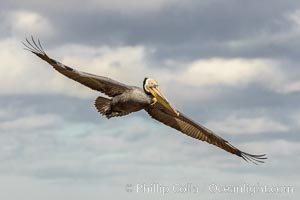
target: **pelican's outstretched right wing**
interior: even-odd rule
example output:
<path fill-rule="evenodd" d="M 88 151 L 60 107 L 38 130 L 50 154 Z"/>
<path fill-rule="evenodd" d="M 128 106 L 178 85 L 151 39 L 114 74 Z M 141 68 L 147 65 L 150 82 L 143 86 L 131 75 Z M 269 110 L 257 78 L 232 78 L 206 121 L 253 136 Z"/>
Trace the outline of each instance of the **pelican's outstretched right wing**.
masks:
<path fill-rule="evenodd" d="M 76 81 L 94 90 L 100 91 L 101 92 L 111 97 L 113 97 L 123 93 L 125 91 L 131 89 L 131 86 L 126 85 L 106 77 L 100 76 L 78 71 L 67 66 L 51 58 L 45 53 L 39 40 L 35 41 L 32 36 L 30 42 L 26 37 L 26 43 L 23 43 L 26 48 L 25 49 L 33 53 L 45 61 L 52 65 L 54 69 L 71 79 Z"/>
<path fill-rule="evenodd" d="M 250 161 L 256 164 L 259 163 L 263 163 L 266 158 L 265 154 L 257 155 L 250 154 L 242 151 L 235 147 L 227 141 L 210 130 L 199 124 L 193 121 L 180 112 L 179 111 L 179 116 L 163 107 L 159 102 L 155 104 L 150 106 L 145 109 L 152 118 L 185 134 L 191 137 L 207 142 L 220 148 L 228 152 L 236 155 L 242 158 L 246 161 Z"/>

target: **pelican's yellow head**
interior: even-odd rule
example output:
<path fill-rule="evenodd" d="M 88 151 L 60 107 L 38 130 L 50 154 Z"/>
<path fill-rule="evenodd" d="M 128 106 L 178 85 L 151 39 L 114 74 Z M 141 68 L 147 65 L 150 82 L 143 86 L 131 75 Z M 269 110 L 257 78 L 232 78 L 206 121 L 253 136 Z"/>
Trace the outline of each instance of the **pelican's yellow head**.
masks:
<path fill-rule="evenodd" d="M 145 78 L 144 81 L 143 86 L 144 90 L 148 95 L 152 95 L 160 104 L 170 111 L 176 113 L 174 114 L 179 115 L 179 112 L 174 108 L 171 105 L 167 99 L 163 94 L 160 89 L 158 84 L 156 80 L 148 78 Z"/>

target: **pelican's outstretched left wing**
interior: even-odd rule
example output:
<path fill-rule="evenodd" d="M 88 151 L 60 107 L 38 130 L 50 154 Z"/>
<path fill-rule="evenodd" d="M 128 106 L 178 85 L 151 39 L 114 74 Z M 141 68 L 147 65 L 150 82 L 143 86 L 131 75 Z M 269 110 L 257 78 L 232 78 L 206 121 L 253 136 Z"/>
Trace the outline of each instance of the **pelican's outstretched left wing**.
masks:
<path fill-rule="evenodd" d="M 165 124 L 166 125 L 171 127 L 189 136 L 200 140 L 205 141 L 218 147 L 226 151 L 241 157 L 246 161 L 250 161 L 256 164 L 258 162 L 263 163 L 263 159 L 266 159 L 265 154 L 261 155 L 254 155 L 241 151 L 219 136 L 214 133 L 210 130 L 194 122 L 183 114 L 179 112 L 179 116 L 163 107 L 159 102 L 145 109 L 151 117 Z"/>
<path fill-rule="evenodd" d="M 32 36 L 31 40 L 30 42 L 27 38 L 25 43 L 23 43 L 26 48 L 24 49 L 28 50 L 36 55 L 53 66 L 54 69 L 71 79 L 72 79 L 94 90 L 96 90 L 102 92 L 111 97 L 113 97 L 123 93 L 125 91 L 131 89 L 131 86 L 126 85 L 106 77 L 100 76 L 78 71 L 67 66 L 51 58 L 47 55 L 43 49 L 39 40 L 35 41 Z"/>

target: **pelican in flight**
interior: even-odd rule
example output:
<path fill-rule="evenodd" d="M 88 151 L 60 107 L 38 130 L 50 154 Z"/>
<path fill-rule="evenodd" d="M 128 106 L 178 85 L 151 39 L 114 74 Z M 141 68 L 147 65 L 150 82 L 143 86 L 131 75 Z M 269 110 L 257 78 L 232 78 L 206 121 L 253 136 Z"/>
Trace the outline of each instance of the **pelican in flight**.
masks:
<path fill-rule="evenodd" d="M 188 118 L 185 115 L 174 108 L 160 90 L 158 82 L 154 79 L 146 78 L 144 79 L 142 88 L 128 85 L 121 83 L 106 77 L 94 75 L 84 72 L 78 71 L 63 64 L 48 56 L 43 49 L 39 40 L 35 40 L 31 36 L 31 41 L 26 38 L 25 48 L 37 56 L 51 65 L 56 70 L 67 77 L 84 85 L 92 89 L 103 93 L 112 98 L 107 98 L 100 96 L 95 100 L 95 106 L 100 114 L 108 118 L 120 116 L 124 116 L 133 112 L 144 110 L 154 119 L 183 133 L 193 138 L 207 142 L 220 148 L 230 153 L 237 155 L 247 161 L 253 162 L 254 164 L 263 163 L 266 158 L 265 154 L 259 155 L 255 155 L 244 152 L 235 147 L 227 141 L 210 130 Z"/>

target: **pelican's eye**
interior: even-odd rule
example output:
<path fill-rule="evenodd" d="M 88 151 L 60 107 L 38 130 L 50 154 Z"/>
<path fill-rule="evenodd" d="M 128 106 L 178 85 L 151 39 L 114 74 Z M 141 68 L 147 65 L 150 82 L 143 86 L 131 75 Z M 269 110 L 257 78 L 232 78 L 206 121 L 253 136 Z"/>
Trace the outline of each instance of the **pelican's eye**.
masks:
<path fill-rule="evenodd" d="M 153 87 L 151 88 L 155 87 L 155 84 L 152 82 L 150 82 L 149 85 L 149 87 Z"/>
<path fill-rule="evenodd" d="M 153 88 L 157 88 L 158 86 L 158 84 L 154 81 L 150 81 L 149 83 L 149 87 Z"/>

